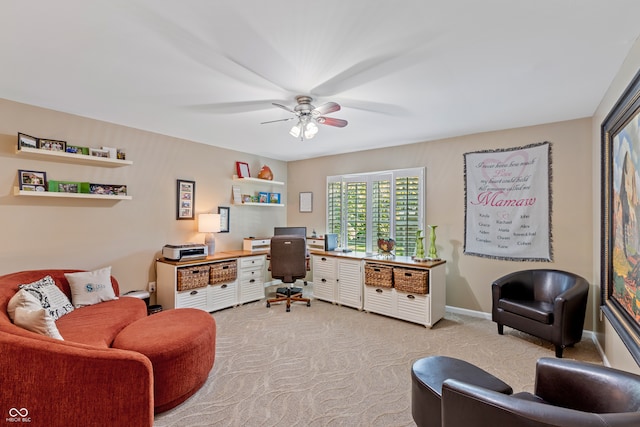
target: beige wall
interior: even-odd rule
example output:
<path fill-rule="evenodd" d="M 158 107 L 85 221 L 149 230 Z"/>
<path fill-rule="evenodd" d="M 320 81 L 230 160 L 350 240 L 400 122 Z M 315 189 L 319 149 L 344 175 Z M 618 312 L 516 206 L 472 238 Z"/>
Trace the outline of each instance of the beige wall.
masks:
<path fill-rule="evenodd" d="M 593 211 L 597 213 L 594 217 L 592 228 L 594 242 L 600 242 L 600 196 L 601 192 L 600 167 L 601 138 L 600 133 L 601 125 L 604 120 L 640 68 L 640 41 L 636 41 L 628 56 L 620 68 L 616 77 L 611 84 L 595 113 L 592 122 L 592 152 L 594 153 L 592 165 L 593 175 L 592 181 L 593 205 Z M 608 363 L 615 367 L 640 374 L 640 368 L 628 351 L 611 324 L 598 313 L 595 329 L 598 333 L 598 339 L 604 351 Z M 593 261 L 594 277 L 599 277 L 601 253 L 599 243 L 593 247 Z"/>
<path fill-rule="evenodd" d="M 592 284 L 590 304 L 598 293 L 597 284 L 590 265 L 593 243 L 592 234 L 591 153 L 588 148 L 591 140 L 591 119 L 577 120 L 525 128 L 480 134 L 444 140 L 294 162 L 289 162 L 289 196 L 297 201 L 288 205 L 288 223 L 315 228 L 318 233 L 324 233 L 326 202 L 325 182 L 328 175 L 426 166 L 426 223 L 438 225 L 437 244 L 440 256 L 447 261 L 447 305 L 487 313 L 491 311 L 490 283 L 496 278 L 514 270 L 530 268 L 556 268 L 572 271 L 585 277 Z M 554 259 L 553 263 L 500 261 L 463 254 L 464 234 L 464 181 L 463 177 L 464 153 L 487 149 L 497 149 L 522 146 L 543 141 L 552 141 L 553 181 L 553 212 L 552 216 Z M 314 205 L 312 213 L 298 213 L 297 194 L 301 191 L 313 191 Z M 586 328 L 592 330 L 593 308 L 587 317 Z"/>
<path fill-rule="evenodd" d="M 232 187 L 236 161 L 248 162 L 254 176 L 263 164 L 268 164 L 279 181 L 287 181 L 287 170 L 284 162 L 177 139 L 152 133 L 8 101 L 0 100 L 0 222 L 2 243 L 0 247 L 0 274 L 29 269 L 52 268 L 91 269 L 111 265 L 124 290 L 145 289 L 149 281 L 155 280 L 155 260 L 166 243 L 203 242 L 205 237 L 197 232 L 197 220 L 176 220 L 176 179 L 196 180 L 196 213 L 217 211 L 217 206 L 230 206 L 231 232 L 217 234 L 217 251 L 241 249 L 243 236 L 271 234 L 273 226 L 286 224 L 286 208 L 237 206 L 231 204 Z M 15 154 L 18 131 L 37 137 L 64 140 L 74 145 L 95 147 L 104 146 L 124 148 L 131 167 L 107 168 L 29 159 Z M 45 171 L 49 179 L 93 182 L 109 184 L 127 184 L 132 200 L 115 202 L 99 200 L 52 199 L 13 196 L 18 169 Z M 286 204 L 286 187 L 275 187 L 272 191 L 282 192 Z"/>

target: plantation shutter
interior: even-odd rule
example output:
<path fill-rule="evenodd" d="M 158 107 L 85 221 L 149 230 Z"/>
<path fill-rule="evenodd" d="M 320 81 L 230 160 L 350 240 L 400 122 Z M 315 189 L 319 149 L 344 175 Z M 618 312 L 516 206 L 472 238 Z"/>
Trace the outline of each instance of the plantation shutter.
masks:
<path fill-rule="evenodd" d="M 396 255 L 401 255 L 410 256 L 415 254 L 416 232 L 422 229 L 420 219 L 420 192 L 419 177 L 414 176 L 412 177 L 400 177 L 396 178 L 395 193 L 395 225 Z"/>

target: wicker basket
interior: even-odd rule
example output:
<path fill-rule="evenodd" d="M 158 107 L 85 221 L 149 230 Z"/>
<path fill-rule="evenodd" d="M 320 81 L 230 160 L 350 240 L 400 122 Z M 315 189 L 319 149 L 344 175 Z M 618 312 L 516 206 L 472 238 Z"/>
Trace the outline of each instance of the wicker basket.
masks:
<path fill-rule="evenodd" d="M 209 279 L 209 268 L 206 264 L 205 266 L 183 267 L 177 269 L 177 291 L 183 291 L 207 286 Z"/>
<path fill-rule="evenodd" d="M 232 260 L 234 261 L 230 261 L 215 263 L 210 265 L 210 278 L 209 283 L 213 285 L 227 283 L 235 281 L 237 276 L 237 260 Z"/>
<path fill-rule="evenodd" d="M 428 270 L 410 269 L 394 267 L 393 274 L 394 286 L 398 291 L 403 292 L 417 294 L 426 294 L 429 292 L 428 287 Z"/>
<path fill-rule="evenodd" d="M 367 263 L 365 265 L 365 285 L 370 286 L 390 288 L 393 286 L 393 268 L 389 266 L 377 264 Z"/>

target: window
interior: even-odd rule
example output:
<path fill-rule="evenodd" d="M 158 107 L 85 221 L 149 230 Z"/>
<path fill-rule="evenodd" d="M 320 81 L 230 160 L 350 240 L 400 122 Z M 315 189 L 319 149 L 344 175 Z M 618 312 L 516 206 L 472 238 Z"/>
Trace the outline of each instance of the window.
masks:
<path fill-rule="evenodd" d="M 409 256 L 414 254 L 415 249 L 416 231 L 424 229 L 423 222 L 424 167 L 380 172 L 333 176 L 327 177 L 327 232 L 337 234 L 339 247 L 361 252 L 377 252 L 377 238 L 392 238 L 396 241 L 395 254 Z"/>

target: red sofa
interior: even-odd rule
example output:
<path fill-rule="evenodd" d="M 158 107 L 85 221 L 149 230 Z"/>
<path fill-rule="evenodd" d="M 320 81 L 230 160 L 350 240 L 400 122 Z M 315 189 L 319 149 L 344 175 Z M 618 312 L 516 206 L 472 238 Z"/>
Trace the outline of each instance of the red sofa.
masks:
<path fill-rule="evenodd" d="M 0 277 L 0 401 L 2 418 L 27 418 L 30 426 L 125 426 L 152 426 L 154 414 L 153 369 L 149 357 L 134 351 L 111 348 L 111 343 L 126 326 L 147 316 L 146 304 L 141 299 L 125 297 L 74 310 L 55 321 L 64 341 L 33 333 L 14 325 L 7 314 L 7 303 L 18 290 L 18 285 L 36 281 L 50 275 L 62 291 L 71 299 L 70 288 L 64 274 L 81 270 L 38 270 L 15 273 Z M 111 277 L 115 295 L 119 295 L 118 281 Z"/>

